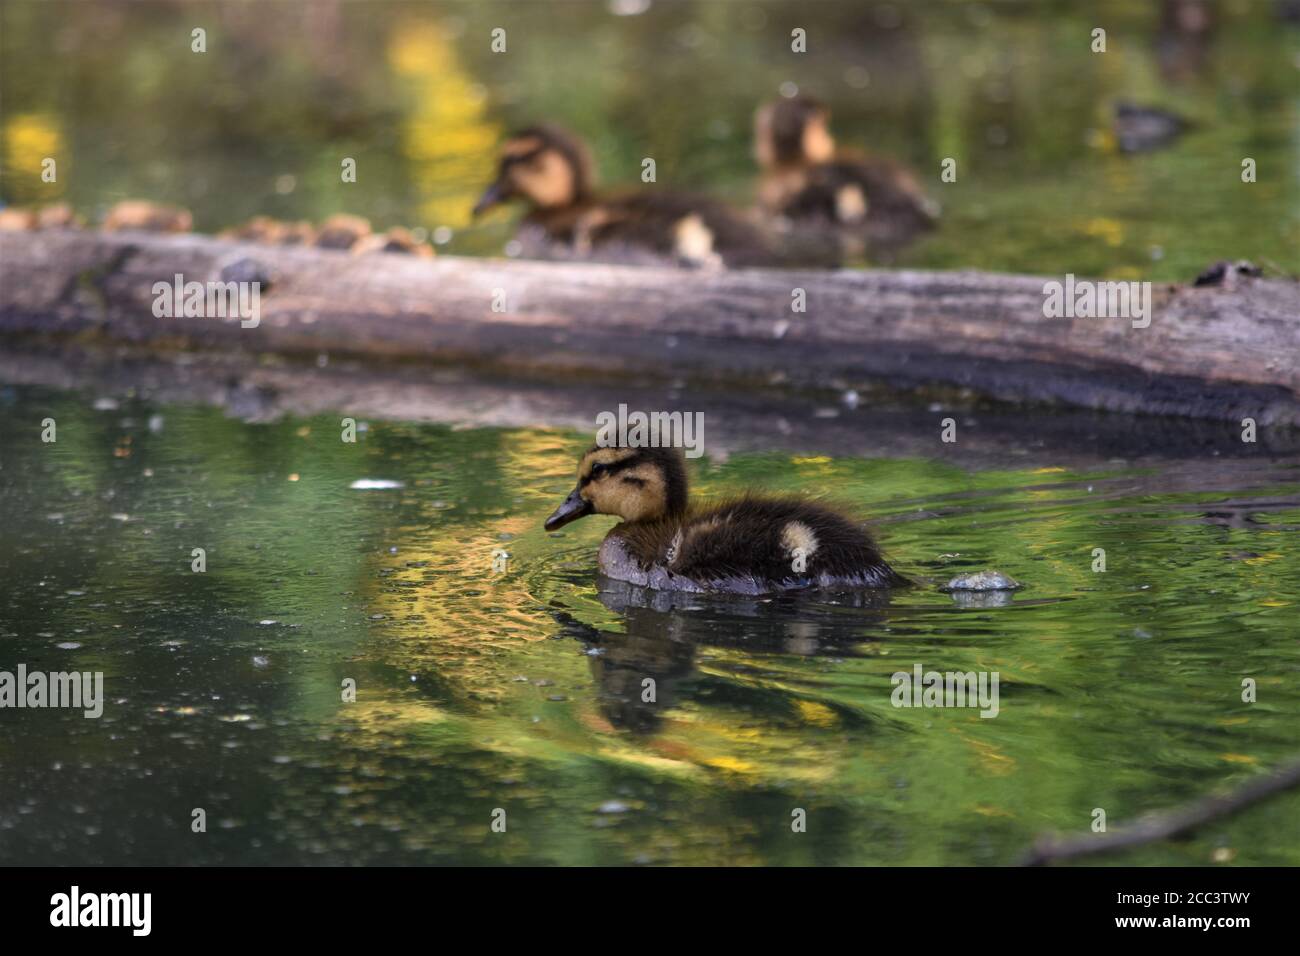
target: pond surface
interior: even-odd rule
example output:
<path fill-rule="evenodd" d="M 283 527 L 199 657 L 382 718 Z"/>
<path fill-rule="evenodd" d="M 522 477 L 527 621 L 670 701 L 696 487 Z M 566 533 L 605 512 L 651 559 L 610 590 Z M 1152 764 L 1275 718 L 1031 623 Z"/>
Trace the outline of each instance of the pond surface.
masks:
<path fill-rule="evenodd" d="M 146 198 L 190 207 L 198 231 L 214 232 L 259 214 L 317 221 L 340 211 L 425 230 L 445 253 L 499 255 L 513 233 L 508 213 L 473 224 L 469 210 L 492 176 L 495 151 L 506 131 L 544 120 L 567 125 L 589 139 L 606 186 L 639 185 L 643 158 L 656 160 L 657 188 L 699 190 L 746 205 L 753 201 L 750 119 L 758 103 L 795 88 L 829 102 L 842 145 L 879 151 L 913 165 L 945 212 L 941 229 L 906 252 L 901 265 L 1185 281 L 1219 258 L 1249 258 L 1271 270 L 1300 273 L 1300 27 L 1293 5 L 1262 0 L 1205 4 L 1177 29 L 1179 3 L 749 2 L 648 3 L 643 0 L 563 0 L 559 2 L 95 2 L 53 0 L 0 6 L 0 85 L 5 91 L 0 197 L 15 204 L 66 201 L 92 220 L 123 198 Z M 1111 119 L 1121 101 L 1168 111 L 1188 121 L 1187 133 L 1163 148 L 1137 156 L 1121 153 Z M 60 161 L 57 183 L 40 179 L 45 157 Z M 806 30 L 807 53 L 791 52 L 793 29 Z M 1092 30 L 1107 29 L 1106 52 L 1092 53 Z M 206 29 L 207 53 L 190 51 L 195 28 Z M 356 183 L 341 181 L 344 158 L 357 161 Z M 940 182 L 941 163 L 956 160 L 956 182 Z M 506 52 L 490 50 L 494 29 L 506 30 Z M 1240 179 L 1246 157 L 1257 164 L 1256 183 Z"/>
<path fill-rule="evenodd" d="M 538 863 L 1003 864 L 1015 861 L 1042 831 L 1085 832 L 1100 807 L 1113 825 L 1248 779 L 1300 750 L 1300 462 L 1223 448 L 1197 457 L 1070 464 L 1046 450 L 1014 456 L 1015 470 L 976 469 L 929 459 L 738 453 L 695 463 L 696 493 L 711 497 L 750 487 L 826 495 L 871 518 L 887 554 L 918 586 L 854 601 L 813 596 L 764 601 L 654 597 L 597 580 L 596 548 L 611 519 L 589 518 L 550 536 L 540 522 L 572 486 L 574 462 L 590 439 L 568 430 L 459 428 L 370 419 L 352 444 L 342 442 L 337 414 L 250 425 L 212 409 L 28 387 L 0 389 L 0 670 L 103 671 L 107 704 L 99 720 L 66 710 L 0 710 L 0 863 Z M 1133 863 L 1300 864 L 1300 795 L 1291 793 L 1175 841 L 1112 858 Z M 892 673 L 923 669 L 1000 673 L 1000 713 L 892 707 Z M 995 566 L 1026 584 L 1005 606 L 964 607 L 935 587 L 957 573 Z M 57 442 L 41 443 L 40 421 L 56 419 Z M 207 833 L 190 832 L 193 809 L 205 809 Z M 807 833 L 791 832 L 794 809 L 807 811 Z M 1242 702 L 1242 679 L 1256 681 L 1257 703 Z M 193 548 L 206 549 L 206 572 L 192 571 Z M 645 678 L 655 680 L 657 702 L 641 702 Z M 1106 549 L 1106 572 L 1093 571 L 1094 548 Z M 510 554 L 503 574 L 492 571 L 498 548 Z M 497 808 L 506 811 L 506 833 L 490 828 Z M 347 679 L 356 681 L 355 703 L 340 699 Z"/>

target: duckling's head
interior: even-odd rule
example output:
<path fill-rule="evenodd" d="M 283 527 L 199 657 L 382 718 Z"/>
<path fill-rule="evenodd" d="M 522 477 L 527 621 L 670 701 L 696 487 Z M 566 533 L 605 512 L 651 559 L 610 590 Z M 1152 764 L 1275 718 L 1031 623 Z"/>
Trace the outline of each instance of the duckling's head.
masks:
<path fill-rule="evenodd" d="M 756 111 L 754 126 L 754 150 L 756 160 L 761 168 L 770 170 L 779 168 L 823 163 L 832 159 L 835 151 L 835 143 L 829 129 L 830 109 L 823 104 L 804 95 L 776 100 L 765 104 Z"/>
<path fill-rule="evenodd" d="M 545 530 L 552 531 L 570 522 L 591 514 L 615 515 L 627 522 L 645 522 L 679 515 L 686 511 L 688 485 L 684 457 L 680 449 L 641 447 L 607 447 L 595 446 L 584 455 L 579 465 L 577 486 L 545 522 Z"/>
<path fill-rule="evenodd" d="M 570 206 L 586 198 L 592 188 L 593 166 L 589 151 L 584 143 L 576 136 L 555 126 L 545 125 L 525 129 L 509 137 L 501 148 L 497 177 L 476 204 L 472 213 L 477 216 L 496 205 L 518 197 L 541 209 L 556 209 Z"/>

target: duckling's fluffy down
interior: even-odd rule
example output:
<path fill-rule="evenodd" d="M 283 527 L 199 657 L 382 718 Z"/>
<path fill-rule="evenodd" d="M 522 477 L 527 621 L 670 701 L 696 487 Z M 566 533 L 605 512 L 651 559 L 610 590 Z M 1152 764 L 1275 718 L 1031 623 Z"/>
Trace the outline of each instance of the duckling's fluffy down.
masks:
<path fill-rule="evenodd" d="M 907 582 L 885 563 L 868 533 L 832 509 L 802 499 L 748 497 L 688 513 L 685 517 L 621 525 L 612 530 L 600 552 L 601 571 L 610 577 L 645 586 L 664 589 L 758 593 L 813 587 L 889 587 Z"/>

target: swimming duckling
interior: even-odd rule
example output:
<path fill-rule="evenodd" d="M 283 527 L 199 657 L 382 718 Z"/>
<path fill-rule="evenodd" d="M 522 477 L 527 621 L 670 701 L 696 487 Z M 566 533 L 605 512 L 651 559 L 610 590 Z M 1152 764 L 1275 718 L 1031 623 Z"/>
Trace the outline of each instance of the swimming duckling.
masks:
<path fill-rule="evenodd" d="M 861 253 L 869 243 L 874 251 L 894 249 L 932 226 L 938 219 L 939 206 L 926 196 L 915 176 L 903 166 L 885 158 L 838 150 L 829 128 L 830 108 L 809 97 L 797 96 L 764 104 L 755 114 L 754 153 L 762 173 L 758 190 L 761 207 L 784 222 L 796 241 L 814 239 L 819 231 L 824 238 L 836 237 L 846 253 Z"/>
<path fill-rule="evenodd" d="M 606 535 L 599 552 L 599 570 L 609 578 L 660 590 L 757 594 L 808 588 L 856 588 L 900 586 L 908 582 L 885 563 L 870 536 L 854 522 L 826 506 L 791 497 L 775 498 L 748 496 L 706 508 L 688 508 L 688 479 L 681 451 L 675 448 L 594 447 L 580 461 L 577 487 L 545 522 L 548 532 L 589 514 L 612 514 L 624 519 Z"/>
<path fill-rule="evenodd" d="M 519 198 L 530 205 L 520 237 L 530 255 L 546 258 L 575 257 L 623 262 L 673 260 L 691 266 L 748 266 L 776 264 L 773 247 L 758 225 L 719 201 L 649 186 L 641 190 L 599 196 L 593 191 L 595 174 L 590 151 L 578 137 L 555 126 L 541 124 L 513 134 L 501 148 L 497 177 L 473 208 L 475 217 L 504 202 Z"/>

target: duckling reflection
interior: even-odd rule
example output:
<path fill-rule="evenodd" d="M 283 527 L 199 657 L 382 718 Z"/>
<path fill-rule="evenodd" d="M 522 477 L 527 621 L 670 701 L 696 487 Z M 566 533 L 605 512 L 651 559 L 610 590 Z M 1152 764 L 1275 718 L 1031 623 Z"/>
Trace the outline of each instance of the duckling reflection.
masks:
<path fill-rule="evenodd" d="M 751 653 L 841 657 L 857 655 L 862 645 L 872 640 L 871 629 L 885 620 L 891 593 L 885 590 L 844 592 L 766 598 L 656 590 L 601 576 L 598 581 L 600 603 L 623 617 L 626 632 L 603 631 L 565 617 L 565 625 L 587 651 L 598 688 L 601 713 L 616 729 L 640 735 L 655 735 L 670 710 L 690 691 L 688 687 L 697 670 L 697 655 L 711 648 L 743 648 Z M 774 705 L 771 693 L 760 686 L 735 683 L 728 688 L 734 699 L 751 698 L 754 711 L 768 710 Z"/>

